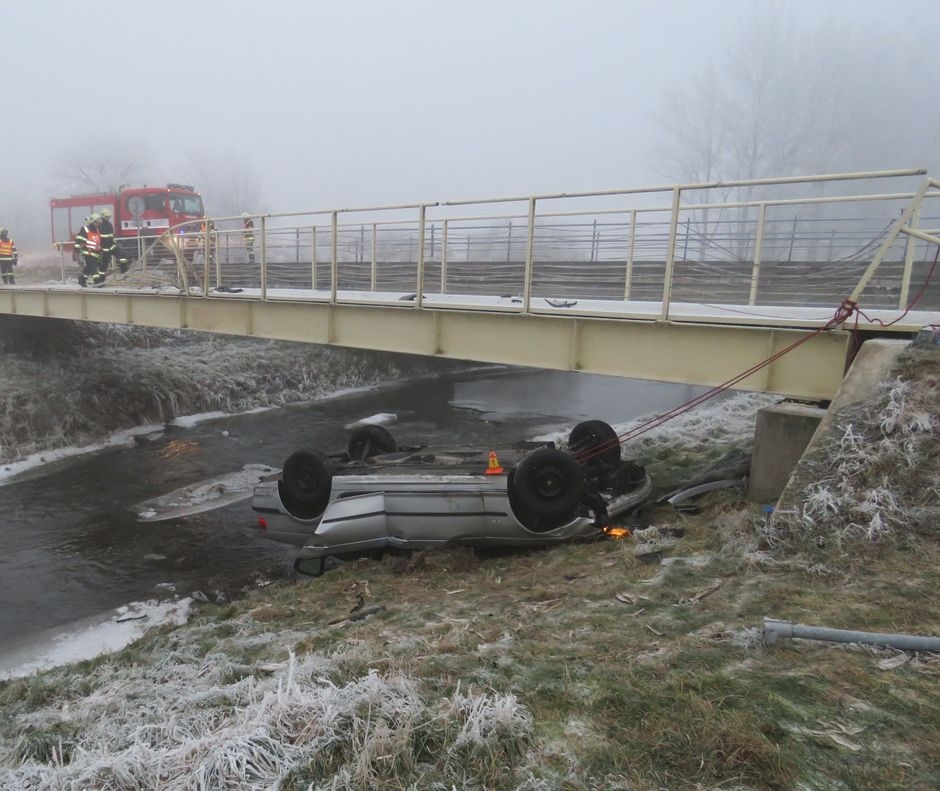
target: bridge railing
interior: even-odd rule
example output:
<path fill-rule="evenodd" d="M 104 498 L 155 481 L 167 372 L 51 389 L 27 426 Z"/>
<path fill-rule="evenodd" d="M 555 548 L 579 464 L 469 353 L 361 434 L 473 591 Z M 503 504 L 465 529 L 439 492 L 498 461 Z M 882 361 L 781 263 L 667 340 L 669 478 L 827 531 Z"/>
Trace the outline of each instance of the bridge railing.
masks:
<path fill-rule="evenodd" d="M 631 304 L 667 319 L 676 303 L 776 306 L 836 305 L 853 292 L 869 307 L 901 308 L 924 286 L 940 228 L 940 188 L 918 169 L 776 179 L 648 187 L 636 189 L 325 210 L 255 216 L 253 245 L 248 243 L 240 216 L 214 218 L 204 229 L 195 222 L 175 228 L 145 250 L 135 270 L 165 273 L 191 295 L 220 296 L 236 293 L 267 299 L 310 299 L 335 302 L 382 301 L 459 308 L 491 299 L 490 308 L 526 312 L 540 309 L 546 300 L 590 300 Z M 940 288 L 933 286 L 922 295 L 925 309 L 940 309 Z"/>

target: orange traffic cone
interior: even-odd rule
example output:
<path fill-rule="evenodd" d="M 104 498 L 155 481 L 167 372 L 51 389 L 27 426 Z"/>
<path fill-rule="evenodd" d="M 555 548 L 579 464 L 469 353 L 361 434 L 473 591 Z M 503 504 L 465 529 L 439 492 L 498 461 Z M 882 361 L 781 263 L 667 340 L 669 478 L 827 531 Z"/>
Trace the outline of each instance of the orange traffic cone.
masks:
<path fill-rule="evenodd" d="M 504 468 L 500 464 L 497 455 L 495 451 L 489 451 L 488 467 L 484 474 L 488 475 L 495 475 L 504 473 Z"/>

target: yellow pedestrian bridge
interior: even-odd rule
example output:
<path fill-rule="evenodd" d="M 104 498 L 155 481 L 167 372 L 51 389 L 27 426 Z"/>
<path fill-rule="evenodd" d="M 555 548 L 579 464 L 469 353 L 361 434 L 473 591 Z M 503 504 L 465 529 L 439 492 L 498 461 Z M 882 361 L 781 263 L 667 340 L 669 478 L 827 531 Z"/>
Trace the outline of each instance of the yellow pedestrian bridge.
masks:
<path fill-rule="evenodd" d="M 713 386 L 726 385 L 811 400 L 831 399 L 859 343 L 875 335 L 911 336 L 926 325 L 940 324 L 940 184 L 919 169 L 650 187 L 629 189 L 254 215 L 254 244 L 249 244 L 240 215 L 180 226 L 157 236 L 140 236 L 131 269 L 111 275 L 102 287 L 84 289 L 77 284 L 78 267 L 62 249 L 60 283 L 0 287 L 0 313 L 193 330 Z"/>

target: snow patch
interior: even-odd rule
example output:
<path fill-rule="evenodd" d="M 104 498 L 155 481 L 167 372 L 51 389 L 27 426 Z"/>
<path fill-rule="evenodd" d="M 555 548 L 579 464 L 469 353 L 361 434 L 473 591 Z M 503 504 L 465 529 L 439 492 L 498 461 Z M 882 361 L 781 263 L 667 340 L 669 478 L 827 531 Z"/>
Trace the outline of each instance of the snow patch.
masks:
<path fill-rule="evenodd" d="M 353 430 L 368 425 L 387 425 L 397 420 L 397 414 L 393 413 L 379 413 L 344 425 L 345 430 Z"/>
<path fill-rule="evenodd" d="M 31 636 L 28 642 L 0 655 L 0 681 L 21 677 L 62 665 L 89 659 L 119 650 L 139 639 L 150 629 L 168 623 L 180 625 L 188 621 L 193 599 L 186 598 L 172 602 L 133 602 L 119 607 L 103 616 L 95 616 L 64 627 Z"/>
<path fill-rule="evenodd" d="M 135 427 L 117 432 L 100 442 L 82 446 L 73 446 L 37 452 L 23 458 L 3 465 L 0 469 L 0 487 L 26 472 L 68 458 L 113 448 L 132 447 L 136 438 L 160 433 L 164 430 L 162 425 L 151 424 Z"/>
<path fill-rule="evenodd" d="M 221 411 L 211 411 L 208 412 L 178 417 L 168 423 L 168 425 L 185 428 L 190 428 L 201 423 L 219 419 L 229 417 L 228 413 Z"/>

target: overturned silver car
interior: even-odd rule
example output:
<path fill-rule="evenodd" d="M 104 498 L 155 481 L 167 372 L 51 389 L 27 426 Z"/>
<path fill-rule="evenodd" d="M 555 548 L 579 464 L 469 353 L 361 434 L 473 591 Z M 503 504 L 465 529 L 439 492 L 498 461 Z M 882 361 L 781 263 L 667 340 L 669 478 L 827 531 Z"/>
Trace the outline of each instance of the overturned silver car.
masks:
<path fill-rule="evenodd" d="M 345 452 L 329 455 L 313 450 L 299 450 L 287 458 L 279 478 L 256 485 L 251 502 L 259 527 L 268 538 L 300 547 L 294 568 L 301 573 L 314 575 L 324 572 L 326 557 L 362 554 L 389 549 L 429 549 L 465 545 L 484 547 L 549 545 L 595 534 L 612 520 L 642 505 L 649 497 L 653 485 L 644 468 L 623 459 L 615 430 L 601 420 L 581 422 L 571 431 L 566 451 L 550 443 L 522 442 L 509 449 L 399 447 L 387 428 L 369 424 L 352 432 Z"/>

